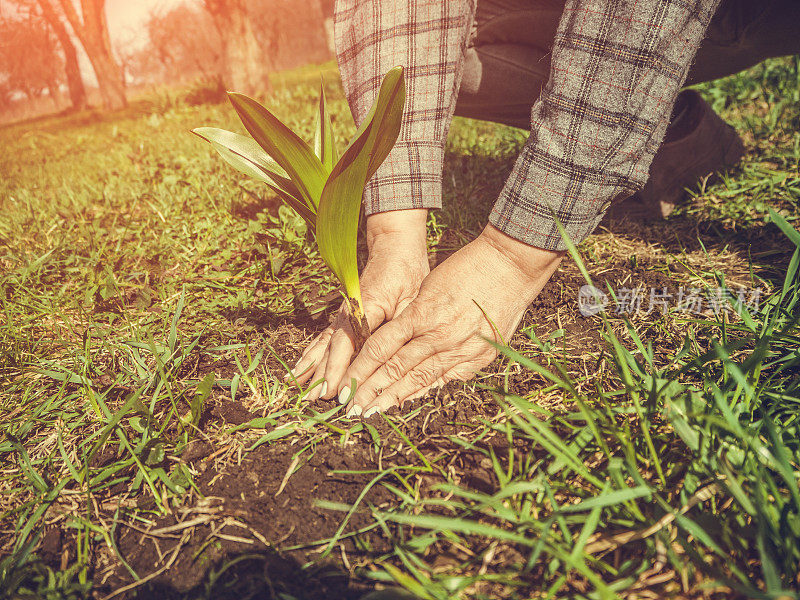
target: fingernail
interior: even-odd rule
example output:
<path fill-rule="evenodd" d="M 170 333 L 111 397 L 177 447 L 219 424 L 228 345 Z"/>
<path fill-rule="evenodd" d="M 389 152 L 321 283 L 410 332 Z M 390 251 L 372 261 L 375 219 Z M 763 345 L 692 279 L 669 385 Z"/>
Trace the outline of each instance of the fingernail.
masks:
<path fill-rule="evenodd" d="M 379 412 L 380 412 L 378 407 L 371 407 L 373 408 L 368 409 L 366 413 L 364 414 L 363 418 L 366 419 L 370 418 L 373 415 Z"/>
<path fill-rule="evenodd" d="M 320 393 L 320 397 L 322 397 L 326 394 L 328 387 L 327 381 L 324 381 L 321 387 Z"/>
<path fill-rule="evenodd" d="M 283 377 L 283 381 L 286 382 L 290 380 L 293 376 L 293 374 L 290 370 L 290 372 L 287 372 Z"/>
<path fill-rule="evenodd" d="M 360 416 L 362 412 L 362 407 L 359 405 L 354 405 L 348 412 L 346 416 L 347 418 L 351 418 L 356 416 Z"/>
<path fill-rule="evenodd" d="M 351 390 L 349 386 L 344 386 L 340 392 L 338 397 L 340 404 L 345 404 L 348 402 Z"/>

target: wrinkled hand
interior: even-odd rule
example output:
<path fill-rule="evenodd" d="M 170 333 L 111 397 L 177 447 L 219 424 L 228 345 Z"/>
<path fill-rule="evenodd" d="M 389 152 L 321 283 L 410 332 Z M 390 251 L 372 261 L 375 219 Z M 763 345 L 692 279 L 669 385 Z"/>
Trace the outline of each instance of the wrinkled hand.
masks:
<path fill-rule="evenodd" d="M 369 257 L 360 278 L 360 284 L 365 315 L 372 332 L 382 323 L 390 320 L 402 312 L 416 296 L 423 281 L 429 272 L 426 242 L 426 227 L 427 209 L 412 209 L 371 215 L 367 220 L 367 241 Z M 319 382 L 308 391 L 304 399 L 314 401 L 321 397 L 328 399 L 334 397 L 340 385 L 341 378 L 353 358 L 355 338 L 343 303 L 332 325 L 316 337 L 306 349 L 293 369 L 298 384 Z"/>
<path fill-rule="evenodd" d="M 486 340 L 507 341 L 516 329 L 526 309 L 539 293 L 562 259 L 563 253 L 551 252 L 525 245 L 489 225 L 480 236 L 436 267 L 424 281 L 418 295 L 405 310 L 371 335 L 356 358 L 340 379 L 339 396 L 341 402 L 346 403 L 351 393 L 350 382 L 355 379 L 358 388 L 348 406 L 348 416 L 363 415 L 366 419 L 373 414 L 422 396 L 430 389 L 455 379 L 466 380 L 494 359 L 497 351 Z"/>

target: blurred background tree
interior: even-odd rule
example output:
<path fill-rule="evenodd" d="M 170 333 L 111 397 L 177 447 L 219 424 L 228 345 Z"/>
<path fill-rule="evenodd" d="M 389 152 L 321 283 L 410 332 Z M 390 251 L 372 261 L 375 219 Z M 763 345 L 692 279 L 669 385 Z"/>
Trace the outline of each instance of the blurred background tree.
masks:
<path fill-rule="evenodd" d="M 222 80 L 227 88 L 251 95 L 261 89 L 270 89 L 268 75 L 271 69 L 270 59 L 261 56 L 252 20 L 248 11 L 248 2 L 244 0 L 204 0 L 204 6 L 211 16 L 218 30 L 222 43 Z"/>
<path fill-rule="evenodd" d="M 67 83 L 73 110 L 84 110 L 88 104 L 85 86 L 81 75 L 77 50 L 68 32 L 64 22 L 59 16 L 55 8 L 49 0 L 37 0 L 36 4 L 39 8 L 44 19 L 58 39 L 64 58 L 64 66 Z"/>
<path fill-rule="evenodd" d="M 126 106 L 128 96 L 157 87 L 186 86 L 198 81 L 221 90 L 228 89 L 253 95 L 269 90 L 271 72 L 329 60 L 333 57 L 332 34 L 333 0 L 303 0 L 300 11 L 297 0 L 150 0 L 133 9 L 127 0 L 0 0 L 0 116 L 12 114 L 20 118 L 67 108 L 83 110 L 92 102 L 110 110 Z M 120 27 L 120 15 L 134 12 L 140 19 L 130 25 L 133 42 Z M 108 14 L 117 19 L 109 25 Z"/>
<path fill-rule="evenodd" d="M 13 92 L 23 93 L 30 98 L 25 89 L 36 85 L 43 75 L 61 66 L 64 73 L 47 77 L 54 86 L 48 93 L 56 106 L 60 105 L 62 84 L 66 81 L 72 108 L 78 111 L 87 107 L 86 90 L 80 70 L 77 50 L 65 24 L 49 0 L 7 0 L 6 4 L 14 8 L 14 12 L 0 10 L 0 26 L 5 33 L 0 39 L 0 65 L 0 80 L 4 75 L 13 81 L 6 80 L 6 86 L 9 97 L 13 96 Z M 17 65 L 17 71 L 12 74 L 11 67 Z"/>
<path fill-rule="evenodd" d="M 155 82 L 163 82 L 172 77 L 176 83 L 183 83 L 200 78 L 205 81 L 211 81 L 220 76 L 223 71 L 222 42 L 221 35 L 209 13 L 198 6 L 183 3 L 167 10 L 152 11 L 144 26 L 149 42 L 132 57 L 131 71 L 134 78 Z"/>
<path fill-rule="evenodd" d="M 6 10 L 0 10 L 0 26 L 4 27 L 4 34 L 0 39 L 0 80 L 4 77 L 10 84 L 12 96 L 22 94 L 31 100 L 31 90 L 40 87 L 42 77 L 48 78 L 53 85 L 46 86 L 55 106 L 59 108 L 62 86 L 66 83 L 72 108 L 78 110 L 86 108 L 88 103 L 86 89 L 81 71 L 76 41 L 82 46 L 95 74 L 103 106 L 109 110 L 126 106 L 125 85 L 121 69 L 111 51 L 111 45 L 105 13 L 105 0 L 81 0 L 79 8 L 70 0 L 4 0 L 1 4 Z M 59 71 L 58 77 L 53 77 L 52 70 Z"/>
<path fill-rule="evenodd" d="M 113 55 L 105 10 L 105 0 L 80 0 L 80 13 L 71 0 L 57 0 L 63 13 L 82 45 L 92 65 L 98 84 L 104 107 L 110 110 L 121 108 L 127 105 L 125 90 L 124 72 Z"/>
<path fill-rule="evenodd" d="M 304 64 L 324 62 L 333 56 L 332 40 L 326 27 L 326 20 L 332 28 L 333 0 L 326 2 L 319 0 L 304 0 L 302 10 L 298 10 L 297 0 L 251 0 L 249 3 L 251 16 L 261 52 L 269 57 L 275 70 L 296 67 Z"/>
<path fill-rule="evenodd" d="M 188 82 L 199 78 L 205 81 L 220 79 L 226 88 L 250 94 L 269 89 L 269 75 L 272 71 L 328 61 L 333 55 L 329 28 L 332 20 L 333 0 L 305 0 L 303 10 L 297 10 L 297 0 L 205 0 L 201 2 L 185 2 L 152 11 L 144 25 L 149 42 L 136 52 L 131 61 L 131 74 L 134 80 Z"/>
<path fill-rule="evenodd" d="M 57 103 L 60 97 L 60 85 L 63 79 L 63 61 L 57 50 L 57 41 L 51 30 L 38 14 L 32 11 L 25 14 L 19 14 L 12 17 L 3 18 L 0 22 L 0 71 L 5 88 L 25 96 L 29 101 L 49 94 Z"/>

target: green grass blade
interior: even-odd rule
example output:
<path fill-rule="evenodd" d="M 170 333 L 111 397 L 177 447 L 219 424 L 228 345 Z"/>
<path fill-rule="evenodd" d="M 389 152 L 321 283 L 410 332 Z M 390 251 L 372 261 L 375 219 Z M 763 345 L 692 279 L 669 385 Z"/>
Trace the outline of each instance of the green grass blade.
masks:
<path fill-rule="evenodd" d="M 519 544 L 528 547 L 535 546 L 536 539 L 486 523 L 482 523 L 471 520 L 424 514 L 409 514 L 381 512 L 376 514 L 382 519 L 393 522 L 436 531 L 445 531 L 477 536 L 483 536 Z"/>
<path fill-rule="evenodd" d="M 599 523 L 602 509 L 601 505 L 595 505 L 592 509 L 581 530 L 580 534 L 575 542 L 570 554 L 570 559 L 574 561 L 580 560 L 584 549 L 589 539 L 596 529 Z"/>
<path fill-rule="evenodd" d="M 284 169 L 295 184 L 308 207 L 314 209 L 318 206 L 324 185 L 328 175 L 322 163 L 307 144 L 264 107 L 254 100 L 241 94 L 230 93 L 229 97 L 247 130 L 258 144 Z"/>
<path fill-rule="evenodd" d="M 190 401 L 191 415 L 191 422 L 196 427 L 198 426 L 204 405 L 210 394 L 215 381 L 215 375 L 213 372 L 205 375 L 205 376 L 198 386 L 194 395 Z"/>
<path fill-rule="evenodd" d="M 724 558 L 725 554 L 714 539 L 698 524 L 684 515 L 675 512 L 676 523 L 688 533 L 701 543 L 708 547 L 718 555 Z"/>
<path fill-rule="evenodd" d="M 19 464 L 22 472 L 34 488 L 41 493 L 47 492 L 49 486 L 43 477 L 37 472 L 32 463 L 28 453 L 21 441 L 9 432 L 5 432 L 6 437 L 10 441 L 12 446 L 19 456 Z"/>
<path fill-rule="evenodd" d="M 794 245 L 800 248 L 800 233 L 786 221 L 786 219 L 780 215 L 773 209 L 770 206 L 768 209 L 770 217 L 773 223 L 778 226 L 781 230 L 790 240 Z"/>
<path fill-rule="evenodd" d="M 185 283 L 182 287 L 181 292 L 177 306 L 172 318 L 168 338 L 169 357 L 175 353 L 178 335 L 178 325 L 185 305 L 186 295 L 186 287 Z M 165 355 L 165 359 L 169 358 Z"/>
<path fill-rule="evenodd" d="M 412 592 L 415 598 L 422 600 L 434 600 L 434 597 L 429 594 L 423 585 L 390 563 L 382 563 L 381 565 L 391 576 L 396 582 Z M 402 596 L 396 596 L 402 600 Z"/>
<path fill-rule="evenodd" d="M 649 497 L 652 490 L 647 486 L 641 485 L 634 488 L 629 488 L 605 492 L 599 495 L 580 502 L 576 504 L 570 504 L 562 506 L 560 510 L 565 513 L 581 512 L 595 509 L 596 507 L 603 508 L 620 504 L 636 498 Z"/>

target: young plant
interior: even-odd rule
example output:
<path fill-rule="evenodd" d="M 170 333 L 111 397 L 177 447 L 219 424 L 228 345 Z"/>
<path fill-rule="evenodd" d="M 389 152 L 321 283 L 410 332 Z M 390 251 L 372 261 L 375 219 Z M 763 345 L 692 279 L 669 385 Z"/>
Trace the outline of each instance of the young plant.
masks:
<path fill-rule="evenodd" d="M 334 142 L 330 116 L 327 109 L 324 91 L 321 86 L 318 114 L 313 149 L 255 100 L 241 94 L 229 93 L 229 98 L 251 137 L 215 128 L 205 127 L 194 129 L 194 133 L 209 142 L 231 166 L 264 183 L 303 218 L 314 233 L 321 256 L 342 284 L 350 322 L 356 335 L 357 350 L 370 334 L 363 310 L 356 256 L 358 226 L 363 189 L 393 147 L 399 133 L 405 98 L 403 67 L 394 67 L 384 78 L 377 98 L 354 138 L 339 158 Z"/>

